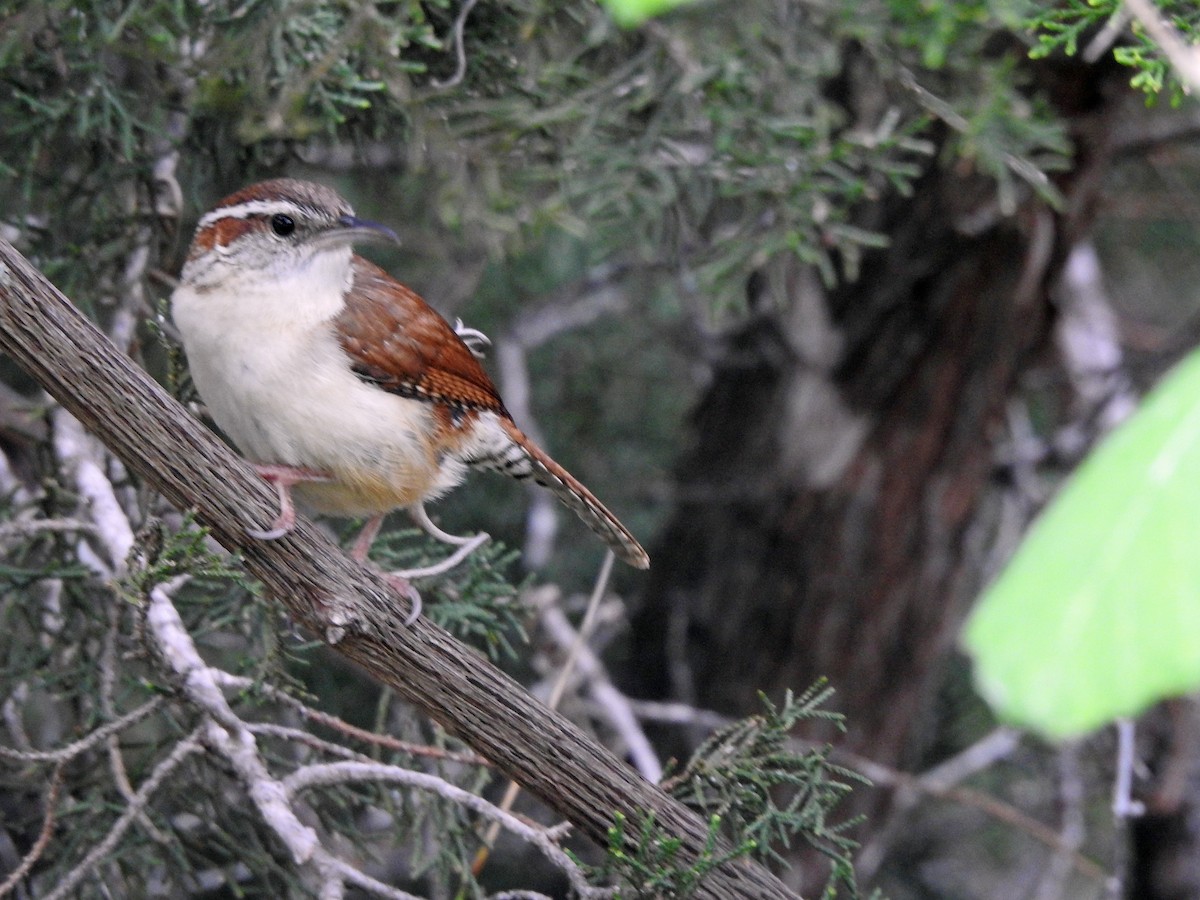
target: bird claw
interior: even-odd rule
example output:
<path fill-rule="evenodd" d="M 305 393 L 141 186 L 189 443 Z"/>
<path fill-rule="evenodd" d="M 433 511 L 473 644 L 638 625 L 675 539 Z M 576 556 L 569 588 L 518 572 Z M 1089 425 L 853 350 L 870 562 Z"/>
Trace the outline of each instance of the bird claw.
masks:
<path fill-rule="evenodd" d="M 250 537 L 258 540 L 269 541 L 276 540 L 284 536 L 291 531 L 294 526 L 294 521 L 292 525 L 284 526 L 277 526 L 268 530 L 264 530 L 248 528 L 244 532 Z"/>
<path fill-rule="evenodd" d="M 410 601 L 411 609 L 403 622 L 406 627 L 412 625 L 419 617 L 423 608 L 422 598 L 418 590 L 401 573 L 391 573 L 385 576 L 390 586 L 399 594 Z"/>
<path fill-rule="evenodd" d="M 332 479 L 327 473 L 302 467 L 282 465 L 254 464 L 255 470 L 264 480 L 275 486 L 279 497 L 280 511 L 268 530 L 246 528 L 246 535 L 259 540 L 276 540 L 286 535 L 295 527 L 295 510 L 291 495 L 291 487 L 302 482 L 326 482 Z"/>
<path fill-rule="evenodd" d="M 412 578 L 424 578 L 442 574 L 456 567 L 489 538 L 487 533 L 481 532 L 471 537 L 464 539 L 457 550 L 448 557 L 437 563 L 424 567 L 393 572 L 388 576 L 406 580 Z"/>
<path fill-rule="evenodd" d="M 440 562 L 424 567 L 386 573 L 385 578 L 395 591 L 410 601 L 412 608 L 404 622 L 407 627 L 419 617 L 422 610 L 422 600 L 420 594 L 408 579 L 430 577 L 441 574 L 459 565 L 464 559 L 490 537 L 485 533 L 464 537 L 450 535 L 435 526 L 429 518 L 422 504 L 418 503 L 408 509 L 414 522 L 428 534 L 436 539 L 457 547 L 456 551 Z M 351 557 L 362 563 L 368 559 L 370 546 L 378 532 L 383 516 L 377 516 L 367 522 L 351 547 Z"/>

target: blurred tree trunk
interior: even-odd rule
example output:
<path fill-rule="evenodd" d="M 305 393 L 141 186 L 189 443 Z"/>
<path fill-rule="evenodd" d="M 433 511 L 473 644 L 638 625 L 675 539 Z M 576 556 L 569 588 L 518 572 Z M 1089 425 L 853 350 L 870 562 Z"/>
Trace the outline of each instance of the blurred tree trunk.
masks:
<path fill-rule="evenodd" d="M 848 732 L 839 743 L 882 763 L 901 767 L 924 735 L 917 734 L 968 604 L 981 585 L 997 518 L 996 444 L 1006 438 L 1006 413 L 1024 374 L 1035 366 L 1059 372 L 1049 340 L 1054 314 L 1049 295 L 1072 243 L 1087 229 L 1110 154 L 1107 139 L 1120 94 L 1104 73 L 1078 66 L 1052 71 L 1044 65 L 1036 71 L 1054 78 L 1044 86 L 1069 122 L 1076 145 L 1074 167 L 1055 181 L 1067 200 L 1059 212 L 1028 192 L 1013 216 L 1000 214 L 993 185 L 978 175 L 933 165 L 913 196 L 882 203 L 867 225 L 889 235 L 890 246 L 867 257 L 860 278 L 829 292 L 801 265 L 776 260 L 751 287 L 751 317 L 723 339 L 712 380 L 693 418 L 693 445 L 678 466 L 678 505 L 658 547 L 634 633 L 635 690 L 741 714 L 756 706 L 756 690 L 775 696 L 826 675 L 837 692 L 832 705 L 847 715 Z M 881 801 L 860 790 L 855 811 L 879 816 Z"/>

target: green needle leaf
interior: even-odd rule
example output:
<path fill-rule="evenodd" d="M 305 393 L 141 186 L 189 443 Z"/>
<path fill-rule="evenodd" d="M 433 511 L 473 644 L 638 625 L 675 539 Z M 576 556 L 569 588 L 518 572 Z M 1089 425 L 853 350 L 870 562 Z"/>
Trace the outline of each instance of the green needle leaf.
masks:
<path fill-rule="evenodd" d="M 977 687 L 1002 717 L 1056 739 L 1082 734 L 1118 717 L 1132 716 L 1160 699 L 1200 688 L 1200 354 L 1192 353 L 1145 400 L 1139 411 L 1100 445 L 1033 526 L 1016 555 L 970 616 L 964 631 L 964 644 L 974 658 Z"/>

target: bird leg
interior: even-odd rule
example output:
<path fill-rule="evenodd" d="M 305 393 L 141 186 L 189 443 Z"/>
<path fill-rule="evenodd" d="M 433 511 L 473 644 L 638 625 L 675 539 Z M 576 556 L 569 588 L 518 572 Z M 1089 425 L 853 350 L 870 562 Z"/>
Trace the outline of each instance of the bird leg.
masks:
<path fill-rule="evenodd" d="M 406 626 L 411 625 L 419 616 L 422 609 L 422 599 L 416 588 L 404 576 L 404 572 L 384 574 L 386 579 L 391 587 L 410 601 L 412 608 L 404 622 Z M 358 562 L 367 561 L 370 548 L 380 529 L 384 518 L 382 514 L 369 518 L 360 531 L 350 549 L 350 556 Z"/>
<path fill-rule="evenodd" d="M 291 490 L 294 485 L 304 482 L 324 482 L 332 479 L 327 473 L 303 467 L 277 464 L 254 464 L 254 469 L 264 480 L 276 486 L 280 504 L 280 512 L 268 530 L 247 529 L 247 535 L 262 540 L 273 540 L 283 537 L 295 527 L 296 515 Z"/>
<path fill-rule="evenodd" d="M 367 560 L 370 548 L 378 534 L 384 518 L 382 514 L 373 517 L 366 522 L 353 543 L 350 550 L 351 557 L 360 563 Z"/>
<path fill-rule="evenodd" d="M 459 549 L 442 561 L 428 566 L 394 572 L 390 577 L 401 579 L 428 577 L 443 574 L 458 565 L 477 548 L 489 539 L 489 535 L 482 532 L 475 535 L 464 537 L 451 535 L 445 532 L 432 523 L 424 509 L 423 504 L 418 502 L 407 509 L 416 525 L 428 534 L 441 542 L 457 546 Z M 383 517 L 377 517 L 368 521 L 353 544 L 351 552 L 360 561 L 365 559 L 371 543 L 378 532 Z"/>
<path fill-rule="evenodd" d="M 436 526 L 429 518 L 421 502 L 409 507 L 409 512 L 414 521 L 422 530 L 439 541 L 460 547 L 459 549 L 439 563 L 419 569 L 406 571 L 402 574 L 409 577 L 426 577 L 444 573 L 458 565 L 477 548 L 489 539 L 489 535 L 483 532 L 470 536 L 455 536 L 447 533 Z"/>
<path fill-rule="evenodd" d="M 405 625 L 410 625 L 420 614 L 423 605 L 420 595 L 409 579 L 439 575 L 457 566 L 489 537 L 485 532 L 467 537 L 449 535 L 431 522 L 422 504 L 418 503 L 408 509 L 415 523 L 429 535 L 442 542 L 457 545 L 459 549 L 441 562 L 425 567 L 391 572 L 386 575 L 388 582 L 399 593 L 411 601 L 412 609 L 405 621 Z M 379 515 L 367 520 L 351 547 L 350 554 L 355 560 L 362 562 L 366 560 L 371 546 L 381 527 L 383 516 Z"/>

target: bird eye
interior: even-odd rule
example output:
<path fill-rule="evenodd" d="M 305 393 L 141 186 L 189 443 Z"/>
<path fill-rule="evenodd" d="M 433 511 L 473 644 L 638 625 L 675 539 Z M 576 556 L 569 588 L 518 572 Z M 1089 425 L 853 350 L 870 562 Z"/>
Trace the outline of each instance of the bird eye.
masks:
<path fill-rule="evenodd" d="M 282 237 L 286 237 L 295 231 L 295 222 L 290 216 L 283 214 L 276 214 L 271 217 L 270 223 L 274 233 Z"/>

